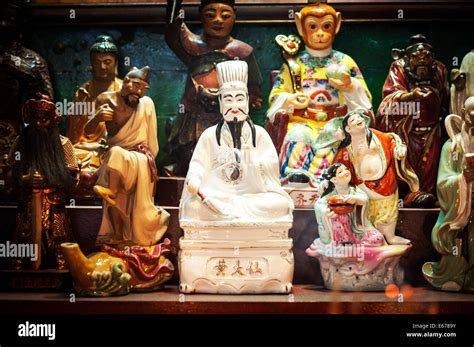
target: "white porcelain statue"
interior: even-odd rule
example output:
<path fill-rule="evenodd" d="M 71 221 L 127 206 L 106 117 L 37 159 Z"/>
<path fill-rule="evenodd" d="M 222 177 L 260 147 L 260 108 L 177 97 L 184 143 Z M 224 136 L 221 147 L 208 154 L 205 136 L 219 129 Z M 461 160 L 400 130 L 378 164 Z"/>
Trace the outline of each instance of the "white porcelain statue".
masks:
<path fill-rule="evenodd" d="M 285 293 L 291 291 L 293 270 L 292 240 L 288 238 L 288 231 L 292 224 L 293 201 L 281 187 L 279 180 L 279 163 L 276 150 L 268 134 L 262 127 L 253 124 L 248 114 L 249 98 L 247 87 L 248 69 L 246 62 L 235 60 L 217 64 L 220 108 L 223 118 L 220 123 L 205 130 L 199 139 L 191 160 L 180 205 L 180 224 L 186 234 L 180 241 L 180 288 L 182 292 L 234 293 Z"/>

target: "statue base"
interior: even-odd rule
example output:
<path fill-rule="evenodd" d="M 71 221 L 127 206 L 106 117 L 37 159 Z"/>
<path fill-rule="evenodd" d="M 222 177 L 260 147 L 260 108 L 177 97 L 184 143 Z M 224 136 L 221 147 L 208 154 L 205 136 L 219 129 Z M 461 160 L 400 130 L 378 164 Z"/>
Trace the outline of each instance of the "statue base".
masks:
<path fill-rule="evenodd" d="M 333 244 L 325 245 L 318 239 L 305 251 L 308 255 L 316 257 L 319 261 L 324 284 L 327 289 L 342 291 L 384 291 L 388 284 L 402 285 L 404 276 L 404 272 L 399 263 L 401 256 L 405 254 L 411 247 L 411 245 L 386 245 L 378 247 L 365 247 L 362 245 L 335 245 Z"/>
<path fill-rule="evenodd" d="M 242 241 L 220 240 L 187 240 L 181 237 L 180 242 L 179 262 L 180 280 L 180 291 L 184 293 L 254 294 L 267 293 L 290 293 L 292 289 L 292 283 L 294 267 L 294 262 L 291 239 L 277 240 L 250 240 Z"/>
<path fill-rule="evenodd" d="M 311 187 L 306 183 L 300 184 L 302 183 L 290 183 L 286 186 L 283 186 L 284 190 L 289 194 L 293 201 L 296 208 L 309 209 L 313 209 L 316 201 L 319 197 L 318 190 L 315 188 Z"/>
<path fill-rule="evenodd" d="M 292 221 L 273 221 L 269 222 L 251 221 L 220 221 L 206 222 L 184 219 L 180 219 L 180 226 L 184 231 L 184 239 L 189 240 L 277 240 L 288 239 L 288 231 L 292 226 Z"/>
<path fill-rule="evenodd" d="M 288 238 L 288 231 L 293 224 L 290 220 L 266 222 L 252 221 L 222 221 L 208 222 L 185 220 L 181 220 L 180 224 L 184 231 L 184 237 L 180 239 L 179 265 L 180 281 L 180 291 L 186 293 L 256 294 L 263 293 L 290 293 L 292 289 L 292 283 L 294 268 L 294 261 L 292 249 L 292 239 Z"/>

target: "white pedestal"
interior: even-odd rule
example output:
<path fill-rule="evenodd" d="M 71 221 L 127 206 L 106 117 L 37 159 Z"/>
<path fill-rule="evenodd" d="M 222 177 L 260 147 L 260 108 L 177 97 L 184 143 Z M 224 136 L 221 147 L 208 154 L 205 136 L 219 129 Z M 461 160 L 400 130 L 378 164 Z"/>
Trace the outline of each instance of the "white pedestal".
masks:
<path fill-rule="evenodd" d="M 186 293 L 254 294 L 263 293 L 290 293 L 292 289 L 292 283 L 294 267 L 294 261 L 292 249 L 292 239 L 288 238 L 288 232 L 292 222 L 250 223 L 214 222 L 200 222 L 182 221 L 181 225 L 185 232 L 185 236 L 180 239 L 179 265 L 180 279 L 180 291 Z"/>

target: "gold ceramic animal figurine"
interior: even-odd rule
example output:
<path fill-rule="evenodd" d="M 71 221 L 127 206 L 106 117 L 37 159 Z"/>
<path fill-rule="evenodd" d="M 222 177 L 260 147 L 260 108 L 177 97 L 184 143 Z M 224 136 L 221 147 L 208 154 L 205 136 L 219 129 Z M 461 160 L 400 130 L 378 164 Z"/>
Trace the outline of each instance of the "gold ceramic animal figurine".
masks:
<path fill-rule="evenodd" d="M 162 288 L 165 282 L 171 278 L 175 267 L 164 255 L 170 251 L 170 240 L 165 238 L 164 242 L 150 247 L 145 247 L 123 243 L 114 248 L 104 245 L 101 252 L 94 253 L 87 257 L 82 252 L 77 243 L 63 243 L 61 247 L 73 280 L 75 291 L 82 296 L 109 296 L 124 295 L 134 291 L 154 291 Z"/>

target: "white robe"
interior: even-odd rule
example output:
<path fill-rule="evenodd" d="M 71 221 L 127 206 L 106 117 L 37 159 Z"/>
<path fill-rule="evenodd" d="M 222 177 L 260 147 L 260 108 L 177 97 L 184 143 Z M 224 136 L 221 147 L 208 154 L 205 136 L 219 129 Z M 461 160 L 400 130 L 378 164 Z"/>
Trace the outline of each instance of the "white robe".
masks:
<path fill-rule="evenodd" d="M 199 190 L 203 197 L 208 199 L 229 214 L 224 216 L 212 210 L 196 195 L 184 188 L 180 206 L 180 220 L 216 221 L 221 220 L 259 221 L 292 221 L 293 201 L 280 185 L 279 176 L 279 162 L 276 150 L 268 134 L 262 127 L 255 125 L 256 133 L 256 147 L 253 147 L 250 126 L 245 122 L 242 131 L 243 144 L 250 145 L 250 161 L 243 162 L 243 157 L 240 166 L 241 177 L 235 182 L 228 179 L 229 164 L 235 161 L 235 157 L 241 155 L 241 151 L 235 150 L 233 146 L 232 136 L 226 123 L 222 128 L 220 147 L 217 142 L 216 133 L 216 126 L 212 126 L 203 132 L 194 151 L 190 164 L 186 182 L 192 177 L 198 178 L 201 182 Z"/>
<path fill-rule="evenodd" d="M 106 155 L 98 171 L 98 179 L 97 184 L 105 187 L 109 187 L 109 172 L 113 171 L 119 174 L 121 183 L 116 200 L 116 206 L 112 206 L 104 200 L 102 221 L 99 233 L 99 237 L 116 239 L 120 237 L 124 240 L 130 240 L 139 245 L 148 246 L 156 243 L 161 239 L 167 228 L 169 217 L 168 212 L 155 206 L 153 194 L 154 187 L 147 158 L 144 154 L 131 150 L 140 145 L 146 144 L 155 158 L 158 153 L 157 127 L 155 109 L 153 102 L 148 96 L 141 98 L 136 110 L 115 136 L 108 138 L 107 141 L 110 148 Z M 111 220 L 115 214 L 119 215 L 121 224 L 114 233 L 114 224 Z"/>

